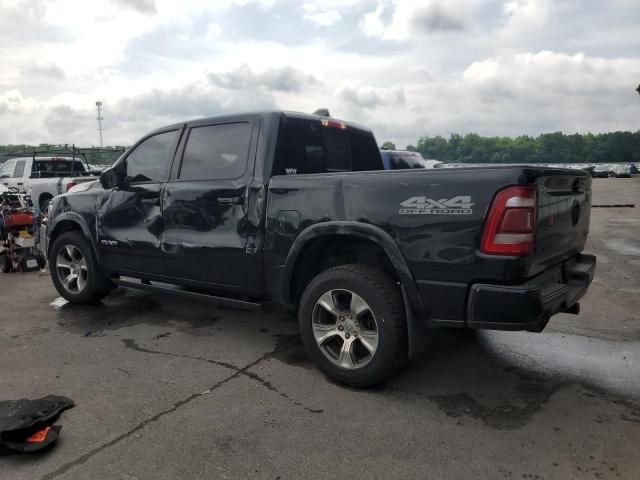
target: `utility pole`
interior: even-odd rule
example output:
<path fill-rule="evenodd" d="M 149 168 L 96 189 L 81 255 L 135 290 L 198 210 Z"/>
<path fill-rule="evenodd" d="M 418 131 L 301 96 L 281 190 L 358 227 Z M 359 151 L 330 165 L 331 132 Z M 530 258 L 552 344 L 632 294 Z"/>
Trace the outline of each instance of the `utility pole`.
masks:
<path fill-rule="evenodd" d="M 103 105 L 102 101 L 96 101 L 98 126 L 100 141 L 100 148 L 103 148 L 103 136 L 102 119 L 103 121 L 102 112 L 102 105 Z"/>

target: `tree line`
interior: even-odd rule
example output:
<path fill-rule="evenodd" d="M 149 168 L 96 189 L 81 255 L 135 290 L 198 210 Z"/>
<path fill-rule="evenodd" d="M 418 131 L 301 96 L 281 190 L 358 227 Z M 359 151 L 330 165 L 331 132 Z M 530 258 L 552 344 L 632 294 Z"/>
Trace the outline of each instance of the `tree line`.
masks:
<path fill-rule="evenodd" d="M 407 150 L 420 152 L 424 158 L 454 163 L 585 163 L 589 164 L 621 162 L 640 163 L 640 130 L 635 132 L 612 132 L 608 133 L 564 134 L 560 132 L 542 134 L 535 137 L 525 135 L 516 137 L 487 137 L 472 133 L 464 135 L 452 134 L 447 138 L 440 136 L 423 136 L 419 138 L 416 145 L 408 145 Z M 89 163 L 112 163 L 123 151 L 124 147 L 107 148 L 102 150 L 83 149 Z M 0 157 L 31 147 L 27 145 L 0 145 Z M 393 142 L 385 142 L 381 147 L 387 149 L 397 149 Z"/>
<path fill-rule="evenodd" d="M 473 133 L 463 135 L 453 134 L 446 138 L 442 136 L 423 136 L 419 138 L 417 144 L 408 146 L 406 150 L 419 151 L 425 158 L 439 160 L 444 162 L 465 163 L 598 163 L 626 162 L 640 163 L 640 131 L 632 132 L 626 131 L 595 134 L 564 134 L 560 132 L 542 134 L 538 136 L 498 137 L 486 137 Z"/>

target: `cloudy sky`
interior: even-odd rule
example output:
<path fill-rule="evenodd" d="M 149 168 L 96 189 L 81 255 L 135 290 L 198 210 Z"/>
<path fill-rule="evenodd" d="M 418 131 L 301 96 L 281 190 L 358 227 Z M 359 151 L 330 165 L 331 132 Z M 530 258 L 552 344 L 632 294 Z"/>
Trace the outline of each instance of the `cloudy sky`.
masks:
<path fill-rule="evenodd" d="M 640 97 L 634 90 L 640 82 L 640 0 L 631 0 L 214 0 L 0 0 L 0 143 L 54 143 L 98 144 L 95 103 L 99 98 L 104 104 L 105 144 L 128 144 L 147 131 L 176 121 L 231 112 L 276 108 L 309 112 L 327 106 L 334 116 L 372 126 L 379 141 L 394 140 L 400 145 L 415 143 L 419 135 L 476 132 L 487 135 L 536 134 L 551 131 L 580 132 L 640 129 Z"/>

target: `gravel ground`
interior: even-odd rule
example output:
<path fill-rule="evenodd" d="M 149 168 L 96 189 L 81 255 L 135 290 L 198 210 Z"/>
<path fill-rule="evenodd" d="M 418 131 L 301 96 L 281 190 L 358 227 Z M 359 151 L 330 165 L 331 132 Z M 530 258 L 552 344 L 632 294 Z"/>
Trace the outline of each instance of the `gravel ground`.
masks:
<path fill-rule="evenodd" d="M 296 320 L 282 313 L 249 313 L 148 293 L 118 290 L 98 306 L 81 307 L 60 303 L 48 277 L 31 274 L 0 275 L 0 399 L 36 397 L 51 393 L 70 396 L 78 405 L 61 416 L 62 437 L 54 449 L 41 455 L 0 457 L 0 479 L 117 478 L 127 479 L 224 478 L 389 478 L 640 479 L 640 262 L 640 179 L 594 179 L 594 204 L 635 203 L 638 208 L 600 208 L 592 210 L 592 227 L 587 251 L 598 255 L 598 272 L 579 316 L 556 315 L 543 333 L 434 331 L 431 349 L 413 361 L 397 379 L 375 390 L 357 391 L 331 384 L 309 362 L 296 335 Z"/>

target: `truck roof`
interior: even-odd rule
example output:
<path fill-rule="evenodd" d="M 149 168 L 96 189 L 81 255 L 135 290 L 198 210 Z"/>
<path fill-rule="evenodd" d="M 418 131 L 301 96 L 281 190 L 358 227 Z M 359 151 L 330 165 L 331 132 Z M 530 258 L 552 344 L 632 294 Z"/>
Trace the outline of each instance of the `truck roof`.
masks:
<path fill-rule="evenodd" d="M 330 119 L 344 123 L 347 127 L 369 133 L 371 133 L 371 129 L 355 123 L 337 119 L 333 117 L 329 117 L 310 114 L 300 112 L 280 110 L 267 110 L 265 111 L 254 111 L 194 119 L 165 126 L 157 129 L 149 133 L 151 134 L 168 129 L 181 127 L 185 124 L 191 126 L 208 124 L 223 121 L 228 122 L 254 120 L 271 116 L 276 116 L 301 120 L 320 121 L 324 119 Z"/>

